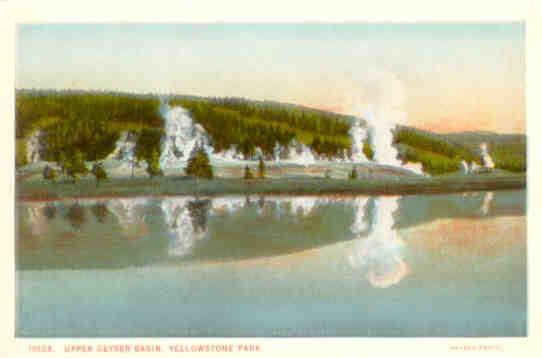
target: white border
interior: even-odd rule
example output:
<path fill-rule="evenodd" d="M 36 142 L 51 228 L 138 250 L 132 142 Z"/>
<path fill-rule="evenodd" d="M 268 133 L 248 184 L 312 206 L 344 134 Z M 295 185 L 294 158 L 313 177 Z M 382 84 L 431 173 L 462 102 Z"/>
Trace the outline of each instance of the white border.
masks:
<path fill-rule="evenodd" d="M 3 236 L 0 248 L 3 255 L 1 277 L 6 286 L 2 299 L 3 319 L 1 325 L 0 352 L 29 356 L 27 347 L 30 342 L 45 342 L 54 344 L 59 352 L 66 342 L 97 343 L 105 340 L 93 339 L 50 339 L 46 340 L 14 338 L 14 248 L 13 243 L 14 227 L 13 201 L 14 193 L 14 46 L 15 24 L 22 23 L 163 22 L 177 23 L 184 22 L 403 22 L 526 22 L 527 66 L 527 124 L 529 163 L 528 180 L 528 221 L 529 317 L 528 338 L 445 338 L 335 338 L 271 339 L 107 339 L 107 343 L 150 342 L 191 344 L 209 342 L 214 343 L 228 342 L 259 343 L 263 349 L 258 357 L 307 355 L 313 357 L 394 356 L 408 357 L 495 356 L 542 356 L 541 326 L 542 310 L 539 279 L 541 260 L 536 259 L 537 255 L 542 255 L 540 205 L 542 179 L 538 155 L 542 155 L 541 142 L 537 139 L 542 133 L 542 112 L 539 98 L 542 91 L 541 79 L 542 6 L 527 0 L 422 0 L 394 1 L 390 0 L 366 1 L 342 0 L 326 1 L 292 0 L 256 1 L 240 0 L 218 1 L 134 1 L 69 1 L 63 0 L 19 1 L 0 1 L 0 131 L 4 145 L 0 153 L 1 163 L 5 166 L 0 181 L 4 202 L 1 206 L 0 220 Z M 459 345 L 473 346 L 484 345 L 498 345 L 499 350 L 456 351 L 450 348 Z M 199 353 L 193 355 L 201 357 L 210 355 Z M 87 356 L 100 356 L 100 354 L 83 354 Z"/>

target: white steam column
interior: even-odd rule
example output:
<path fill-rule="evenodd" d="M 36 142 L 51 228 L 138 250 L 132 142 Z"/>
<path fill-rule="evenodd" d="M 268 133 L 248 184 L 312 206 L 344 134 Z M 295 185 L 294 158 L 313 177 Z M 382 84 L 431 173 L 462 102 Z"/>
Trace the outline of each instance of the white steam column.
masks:
<path fill-rule="evenodd" d="M 363 83 L 363 93 L 358 110 L 368 123 L 370 143 L 374 153 L 373 161 L 378 164 L 402 167 L 418 174 L 422 174 L 421 165 L 416 164 L 403 165 L 398 158 L 398 152 L 393 143 L 394 136 L 393 132 L 398 124 L 402 124 L 406 123 L 407 115 L 403 109 L 405 100 L 405 92 L 403 84 L 393 73 L 384 71 L 371 71 Z"/>
<path fill-rule="evenodd" d="M 171 107 L 167 104 L 163 104 L 161 110 L 163 116 L 165 121 L 164 125 L 165 133 L 162 143 L 160 162 L 161 168 L 175 168 L 184 167 L 193 149 L 199 144 L 204 145 L 208 144 L 208 140 L 204 129 L 199 124 L 195 124 L 187 110 L 180 106 Z"/>
<path fill-rule="evenodd" d="M 488 148 L 486 143 L 482 143 L 480 144 L 481 158 L 481 166 L 487 169 L 494 169 L 495 165 L 491 157 L 488 152 Z"/>
<path fill-rule="evenodd" d="M 363 151 L 363 146 L 365 141 L 368 140 L 368 135 L 366 129 L 362 128 L 360 121 L 356 119 L 356 122 L 352 126 L 349 131 L 350 136 L 352 145 L 351 150 L 352 155 L 351 156 L 352 161 L 357 162 L 368 162 L 368 158 L 365 155 Z"/>

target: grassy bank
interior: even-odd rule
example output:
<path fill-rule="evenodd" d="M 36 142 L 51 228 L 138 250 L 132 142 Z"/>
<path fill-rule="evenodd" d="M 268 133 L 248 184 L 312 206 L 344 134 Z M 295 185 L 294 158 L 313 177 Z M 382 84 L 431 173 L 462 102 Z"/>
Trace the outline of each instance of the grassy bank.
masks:
<path fill-rule="evenodd" d="M 83 179 L 75 184 L 61 182 L 53 183 L 39 180 L 17 182 L 17 197 L 21 200 L 50 200 L 63 198 L 86 197 L 122 197 L 160 195 L 210 195 L 208 196 L 235 194 L 301 194 L 305 195 L 336 194 L 399 195 L 427 193 L 443 193 L 467 191 L 521 189 L 526 187 L 526 177 L 522 175 L 505 175 L 499 176 L 454 176 L 426 178 L 368 178 L 353 180 L 314 178 L 292 178 L 253 180 L 227 179 L 223 178 L 211 180 L 198 180 L 181 177 L 164 177 L 151 179 L 145 178 L 112 178 L 102 183 L 97 188 L 94 179 Z"/>

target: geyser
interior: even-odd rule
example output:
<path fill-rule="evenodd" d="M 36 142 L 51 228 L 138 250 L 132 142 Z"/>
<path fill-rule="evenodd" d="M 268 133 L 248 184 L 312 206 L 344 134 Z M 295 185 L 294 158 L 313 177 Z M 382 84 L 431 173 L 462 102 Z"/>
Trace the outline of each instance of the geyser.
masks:
<path fill-rule="evenodd" d="M 180 106 L 171 107 L 166 103 L 161 106 L 161 111 L 164 118 L 164 125 L 165 135 L 162 141 L 160 164 L 162 168 L 175 168 L 184 167 L 186 162 L 189 158 L 190 154 L 197 144 L 208 146 L 208 139 L 205 131 L 201 125 L 194 123 L 188 111 Z"/>
<path fill-rule="evenodd" d="M 298 143 L 295 139 L 290 144 L 288 150 L 288 157 L 287 161 L 291 163 L 306 166 L 310 165 L 315 163 L 315 158 L 310 148 L 302 143 Z"/>
<path fill-rule="evenodd" d="M 399 166 L 419 174 L 423 174 L 420 163 L 408 163 L 402 164 L 397 158 L 397 151 L 393 146 L 393 131 L 395 124 L 404 121 L 405 113 L 399 110 L 396 98 L 401 98 L 396 94 L 388 96 L 384 90 L 388 87 L 394 88 L 400 86 L 393 76 L 391 80 L 384 81 L 384 85 L 373 85 L 372 96 L 368 99 L 364 99 L 364 103 L 370 103 L 364 117 L 369 121 L 366 129 L 360 120 L 353 123 L 349 133 L 352 143 L 352 152 L 350 158 L 354 163 L 365 163 L 369 161 L 363 150 L 364 143 L 368 141 L 373 149 L 375 163 L 387 165 Z M 211 160 L 217 160 L 242 163 L 259 158 L 262 153 L 261 148 L 256 148 L 256 155 L 251 158 L 246 158 L 235 145 L 221 152 L 216 152 L 212 145 L 212 141 L 203 127 L 194 121 L 188 110 L 180 106 L 170 106 L 166 100 L 162 100 L 160 111 L 164 120 L 164 134 L 161 144 L 160 164 L 162 169 L 174 168 L 181 169 L 185 167 L 192 151 L 198 145 L 202 145 L 209 155 Z M 277 164 L 281 162 L 306 166 L 316 164 L 317 158 L 308 146 L 294 139 L 287 146 L 282 146 L 276 143 L 273 153 L 273 158 Z M 109 156 L 127 163 L 133 159 L 136 139 L 124 132 L 117 143 L 115 151 Z M 338 156 L 329 160 L 335 162 L 348 160 L 347 154 L 343 153 L 343 157 Z M 401 91 L 394 90 L 393 94 Z M 387 101 L 388 97 L 392 99 Z"/>
<path fill-rule="evenodd" d="M 403 109 L 405 98 L 405 93 L 403 84 L 393 73 L 382 71 L 374 71 L 369 73 L 363 84 L 363 94 L 361 100 L 361 105 L 356 110 L 361 112 L 361 116 L 365 118 L 367 122 L 368 132 L 368 138 L 374 153 L 373 159 L 375 163 L 383 165 L 399 166 L 418 174 L 422 174 L 421 165 L 404 165 L 398 158 L 398 152 L 394 145 L 394 131 L 398 125 L 406 122 L 407 115 Z"/>
<path fill-rule="evenodd" d="M 495 165 L 493 160 L 489 154 L 487 145 L 485 142 L 480 144 L 481 157 L 480 158 L 482 167 L 486 168 L 487 169 L 494 169 Z"/>
<path fill-rule="evenodd" d="M 217 159 L 238 162 L 244 162 L 250 160 L 241 153 L 235 145 L 226 150 L 221 152 L 215 152 L 208 135 L 203 127 L 194 121 L 187 110 L 180 106 L 171 107 L 164 101 L 160 109 L 164 119 L 164 124 L 165 134 L 162 143 L 160 163 L 162 168 L 180 168 L 185 166 L 190 154 L 196 145 L 202 144 L 212 160 Z M 306 166 L 315 163 L 315 158 L 309 147 L 293 139 L 287 147 L 283 148 L 277 145 L 279 149 L 277 155 L 284 152 L 285 157 L 284 161 L 288 163 L 297 164 Z M 256 155 L 254 159 L 263 154 L 259 146 L 256 150 Z"/>
<path fill-rule="evenodd" d="M 352 146 L 351 147 L 351 157 L 352 161 L 359 163 L 360 162 L 366 162 L 369 160 L 366 156 L 363 151 L 363 146 L 365 141 L 368 140 L 368 135 L 366 129 L 362 127 L 360 122 L 358 119 L 352 126 L 349 131 L 349 135 L 351 139 Z"/>

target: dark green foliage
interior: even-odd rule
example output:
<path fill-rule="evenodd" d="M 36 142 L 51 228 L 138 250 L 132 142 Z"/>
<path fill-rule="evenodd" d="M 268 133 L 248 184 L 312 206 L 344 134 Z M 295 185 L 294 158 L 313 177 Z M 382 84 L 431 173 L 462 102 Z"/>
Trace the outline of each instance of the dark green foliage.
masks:
<path fill-rule="evenodd" d="M 16 139 L 16 152 L 15 163 L 16 167 L 20 167 L 25 165 L 28 164 L 27 160 L 26 149 L 26 143 L 24 139 Z"/>
<path fill-rule="evenodd" d="M 322 136 L 316 135 L 318 136 L 314 136 L 312 143 L 310 145 L 311 149 L 319 156 L 324 157 L 330 159 L 334 157 L 341 156 L 344 151 L 348 151 L 350 147 L 350 140 L 338 137 L 330 137 Z"/>
<path fill-rule="evenodd" d="M 135 163 L 132 163 L 132 170 L 133 172 L 133 166 L 144 160 L 147 164 L 146 170 L 150 177 L 159 176 L 163 175 L 163 172 L 160 167 L 160 144 L 163 131 L 160 129 L 143 129 L 139 135 L 136 142 L 135 152 L 134 153 Z"/>
<path fill-rule="evenodd" d="M 367 140 L 363 142 L 363 147 L 362 149 L 364 154 L 367 159 L 372 160 L 374 159 L 374 153 L 373 149 L 368 140 Z"/>
<path fill-rule="evenodd" d="M 395 132 L 394 140 L 396 144 L 402 144 L 419 149 L 420 150 L 437 154 L 452 159 L 458 157 L 467 161 L 473 161 L 478 160 L 478 156 L 470 150 L 464 146 L 450 142 L 440 136 L 433 133 L 423 131 L 411 128 L 401 127 Z"/>
<path fill-rule="evenodd" d="M 100 163 L 95 163 L 92 169 L 92 173 L 95 177 L 96 181 L 96 186 L 98 186 L 100 181 L 107 179 L 107 173 L 103 167 L 104 166 Z"/>
<path fill-rule="evenodd" d="M 73 154 L 65 158 L 65 161 L 61 165 L 64 169 L 68 178 L 71 178 L 74 184 L 78 178 L 87 174 L 88 174 L 88 169 L 85 162 L 85 159 L 82 152 L 76 150 Z"/>
<path fill-rule="evenodd" d="M 122 131 L 134 131 L 138 132 L 145 128 L 155 128 L 160 127 L 162 122 L 159 112 L 159 102 L 157 98 L 131 95 L 99 92 L 53 91 L 18 91 L 16 97 L 16 136 L 18 140 L 22 140 L 37 129 L 42 129 L 45 133 L 46 148 L 45 159 L 52 161 L 59 161 L 60 155 L 69 156 L 71 152 L 80 151 L 87 160 L 92 161 L 104 159 L 115 147 L 115 143 Z"/>
<path fill-rule="evenodd" d="M 42 174 L 44 179 L 53 181 L 57 178 L 57 174 L 56 170 L 48 165 L 46 165 L 44 169 Z"/>
<path fill-rule="evenodd" d="M 157 176 L 162 176 L 163 172 L 160 167 L 160 157 L 159 152 L 155 149 L 153 149 L 152 154 L 151 152 L 150 157 L 145 159 L 147 163 L 147 172 L 151 178 Z"/>
<path fill-rule="evenodd" d="M 438 175 L 455 172 L 459 169 L 459 164 L 461 160 L 459 157 L 455 158 L 449 158 L 445 156 L 406 145 L 399 145 L 399 152 L 400 157 L 409 161 L 422 163 L 423 171 L 431 175 Z"/>
<path fill-rule="evenodd" d="M 89 121 L 100 121 L 107 122 L 118 129 L 123 130 L 130 128 L 157 127 L 161 125 L 161 118 L 159 114 L 159 100 L 155 97 L 114 93 L 82 91 L 16 91 L 16 137 L 21 139 L 39 126 L 41 128 L 68 120 Z"/>
<path fill-rule="evenodd" d="M 525 172 L 527 168 L 526 157 L 526 150 L 525 145 L 519 143 L 515 144 L 495 144 L 492 149 L 490 146 L 490 153 L 495 163 L 496 167 L 513 172 Z"/>
<path fill-rule="evenodd" d="M 47 149 L 45 159 L 52 161 L 58 161 L 60 154 L 63 153 L 67 155 L 71 152 L 75 151 L 79 151 L 87 160 L 92 161 L 104 159 L 110 153 L 114 150 L 116 142 L 119 136 L 117 132 L 110 129 L 106 123 L 99 121 L 74 120 L 60 121 L 47 129 L 45 135 L 45 140 Z"/>
<path fill-rule="evenodd" d="M 349 179 L 354 180 L 358 179 L 358 175 L 356 166 L 354 166 L 351 171 L 349 175 Z"/>
<path fill-rule="evenodd" d="M 250 169 L 248 165 L 246 165 L 244 169 L 244 177 L 242 178 L 249 180 L 249 179 L 253 179 L 254 177 L 251 170 Z"/>
<path fill-rule="evenodd" d="M 422 163 L 424 171 L 432 175 L 451 173 L 457 171 L 461 160 L 480 164 L 480 143 L 485 142 L 489 145 L 489 152 L 492 157 L 496 167 L 502 169 L 514 172 L 524 172 L 526 168 L 526 144 L 524 135 L 499 135 L 492 133 L 475 132 L 469 133 L 437 134 L 406 127 L 399 127 L 395 134 L 395 141 L 399 149 L 401 158 L 408 161 Z"/>
<path fill-rule="evenodd" d="M 259 158 L 258 169 L 258 178 L 262 179 L 265 178 L 266 174 L 266 167 L 262 157 Z"/>
<path fill-rule="evenodd" d="M 524 172 L 527 168 L 527 157 L 526 153 L 527 149 L 526 136 L 521 134 L 497 134 L 489 132 L 467 132 L 463 133 L 455 133 L 442 135 L 447 139 L 455 143 L 460 143 L 469 149 L 473 153 L 479 154 L 479 145 L 483 142 L 487 143 L 490 154 L 495 164 L 496 168 L 498 168 L 514 172 Z"/>
<path fill-rule="evenodd" d="M 60 171 L 65 180 L 67 176 L 67 165 L 69 166 L 66 154 L 64 152 L 60 152 L 58 156 L 57 163 L 60 169 Z"/>
<path fill-rule="evenodd" d="M 85 161 L 97 161 L 106 158 L 114 149 L 121 132 L 129 132 L 137 137 L 134 166 L 139 161 L 149 162 L 154 149 L 160 154 L 160 141 L 163 135 L 162 119 L 159 113 L 159 100 L 157 96 L 84 91 L 53 91 L 17 90 L 16 95 L 16 163 L 18 167 L 26 164 L 26 140 L 31 133 L 38 129 L 42 130 L 45 143 L 44 160 L 57 162 L 64 177 L 69 176 L 68 169 L 73 163 L 74 152 L 79 151 Z M 188 109 L 195 121 L 203 126 L 208 133 L 216 150 L 220 151 L 235 146 L 248 158 L 255 159 L 257 146 L 262 149 L 264 159 L 272 159 L 275 143 L 284 147 L 294 139 L 309 146 L 318 157 L 328 158 L 342 156 L 344 152 L 348 152 L 351 144 L 348 133 L 352 117 L 292 105 L 269 102 L 259 102 L 236 98 L 209 98 L 176 96 L 169 102 L 173 105 L 181 105 Z M 526 135 L 500 135 L 488 132 L 474 132 L 447 134 L 437 134 L 408 127 L 399 126 L 395 132 L 395 145 L 400 149 L 401 160 L 422 163 L 426 172 L 436 175 L 454 172 L 461 160 L 479 162 L 479 144 L 485 141 L 497 168 L 515 172 L 526 171 Z M 369 145 L 364 142 L 363 152 L 370 159 L 375 157 Z M 85 174 L 71 171 L 76 176 Z"/>
<path fill-rule="evenodd" d="M 213 172 L 208 155 L 203 146 L 196 146 L 190 155 L 187 166 L 185 170 L 186 175 L 210 179 L 214 178 L 213 177 Z"/>
<path fill-rule="evenodd" d="M 144 161 L 149 162 L 153 154 L 153 153 L 157 152 L 158 156 L 160 156 L 160 145 L 163 132 L 161 129 L 143 129 L 139 135 L 136 142 L 136 146 L 135 150 L 134 155 L 136 162 Z"/>
<path fill-rule="evenodd" d="M 214 148 L 218 151 L 227 150 L 234 144 L 247 158 L 253 158 L 256 153 L 256 147 L 260 147 L 265 158 L 272 158 L 274 145 L 278 143 L 285 148 L 293 139 L 311 146 L 315 136 L 320 137 L 319 141 L 324 143 L 317 148 L 311 148 L 322 155 L 330 156 L 342 153 L 342 150 L 350 147 L 348 132 L 350 125 L 347 116 L 318 111 L 300 107 L 273 104 L 265 102 L 258 102 L 233 98 L 178 98 L 170 101 L 171 105 L 181 105 L 189 110 L 193 118 L 204 127 L 212 140 Z"/>

